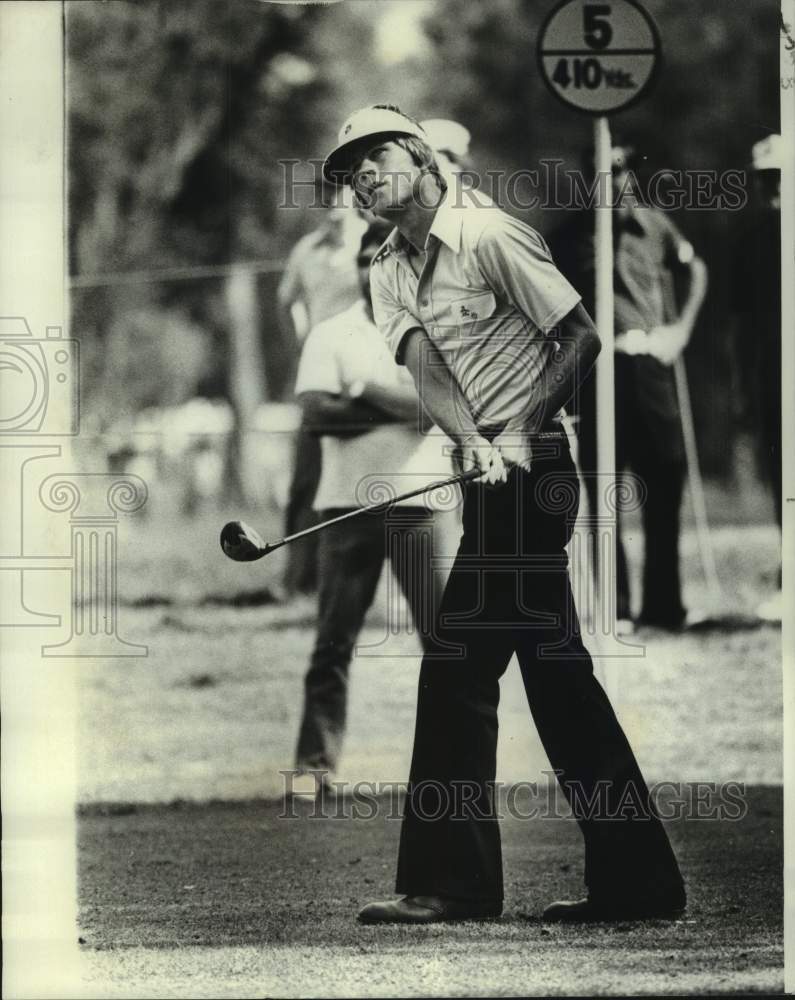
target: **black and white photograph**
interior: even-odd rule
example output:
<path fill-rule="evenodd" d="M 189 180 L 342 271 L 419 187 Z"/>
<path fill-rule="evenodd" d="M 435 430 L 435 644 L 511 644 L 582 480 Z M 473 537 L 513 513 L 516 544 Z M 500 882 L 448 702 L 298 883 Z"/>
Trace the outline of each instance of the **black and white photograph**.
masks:
<path fill-rule="evenodd" d="M 795 0 L 87 0 L 0 3 L 0 448 L 3 512 L 0 563 L 4 996 L 11 998 L 421 997 L 782 995 L 795 990 L 792 960 L 795 674 Z"/>

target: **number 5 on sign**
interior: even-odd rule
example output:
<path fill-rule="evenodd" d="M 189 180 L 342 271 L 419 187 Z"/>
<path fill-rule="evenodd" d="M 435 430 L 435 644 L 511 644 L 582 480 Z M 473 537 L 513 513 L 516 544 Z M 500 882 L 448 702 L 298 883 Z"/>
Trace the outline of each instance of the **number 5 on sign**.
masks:
<path fill-rule="evenodd" d="M 612 12 L 612 5 L 586 4 L 583 9 L 584 29 L 584 40 L 590 48 L 596 50 L 602 50 L 609 46 L 613 36 L 613 32 L 610 22 L 610 16 Z"/>
<path fill-rule="evenodd" d="M 659 64 L 660 42 L 654 22 L 635 0 L 614 0 L 610 3 L 595 4 L 579 0 L 563 0 L 547 17 L 539 36 L 538 60 L 543 78 L 553 93 L 566 104 L 588 113 L 599 115 L 615 112 L 635 102 L 652 84 Z"/>

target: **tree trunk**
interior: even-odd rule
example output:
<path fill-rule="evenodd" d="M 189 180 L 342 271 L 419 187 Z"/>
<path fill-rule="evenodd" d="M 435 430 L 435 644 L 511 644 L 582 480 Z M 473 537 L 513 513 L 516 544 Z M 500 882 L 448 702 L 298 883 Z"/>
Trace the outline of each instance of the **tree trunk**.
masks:
<path fill-rule="evenodd" d="M 231 464 L 236 467 L 237 477 L 244 500 L 248 505 L 255 505 L 261 498 L 260 465 L 256 455 L 257 440 L 253 429 L 256 410 L 265 397 L 265 382 L 258 327 L 259 319 L 255 275 L 243 268 L 235 268 L 227 279 L 225 289 L 229 321 L 231 360 L 230 369 L 230 396 L 236 419 L 236 424 L 232 444 L 234 451 Z"/>

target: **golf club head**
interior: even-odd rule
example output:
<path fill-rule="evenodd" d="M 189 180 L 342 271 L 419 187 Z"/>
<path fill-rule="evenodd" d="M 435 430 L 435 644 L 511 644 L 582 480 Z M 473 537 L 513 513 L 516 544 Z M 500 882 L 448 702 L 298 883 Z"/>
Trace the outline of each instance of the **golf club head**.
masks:
<path fill-rule="evenodd" d="M 268 553 L 270 548 L 256 531 L 242 521 L 233 521 L 226 524 L 222 529 L 220 539 L 222 549 L 227 557 L 235 561 L 246 562 L 258 560 Z"/>

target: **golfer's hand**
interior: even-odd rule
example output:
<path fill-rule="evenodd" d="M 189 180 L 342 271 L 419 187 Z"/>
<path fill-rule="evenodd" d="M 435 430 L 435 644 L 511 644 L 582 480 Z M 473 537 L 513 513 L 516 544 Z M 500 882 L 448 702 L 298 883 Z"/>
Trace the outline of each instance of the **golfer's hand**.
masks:
<path fill-rule="evenodd" d="M 648 334 L 647 339 L 647 352 L 667 367 L 672 365 L 681 354 L 689 339 L 689 333 L 685 326 L 677 323 L 654 327 Z"/>
<path fill-rule="evenodd" d="M 507 471 L 499 449 L 494 447 L 484 438 L 475 438 L 464 444 L 462 458 L 463 472 L 475 468 L 481 470 L 483 474 L 477 481 L 493 485 L 507 482 Z"/>
<path fill-rule="evenodd" d="M 529 472 L 531 468 L 532 456 L 530 443 L 527 435 L 521 432 L 511 432 L 505 431 L 493 440 L 492 447 L 499 450 L 504 465 L 508 466 L 517 465 Z"/>

